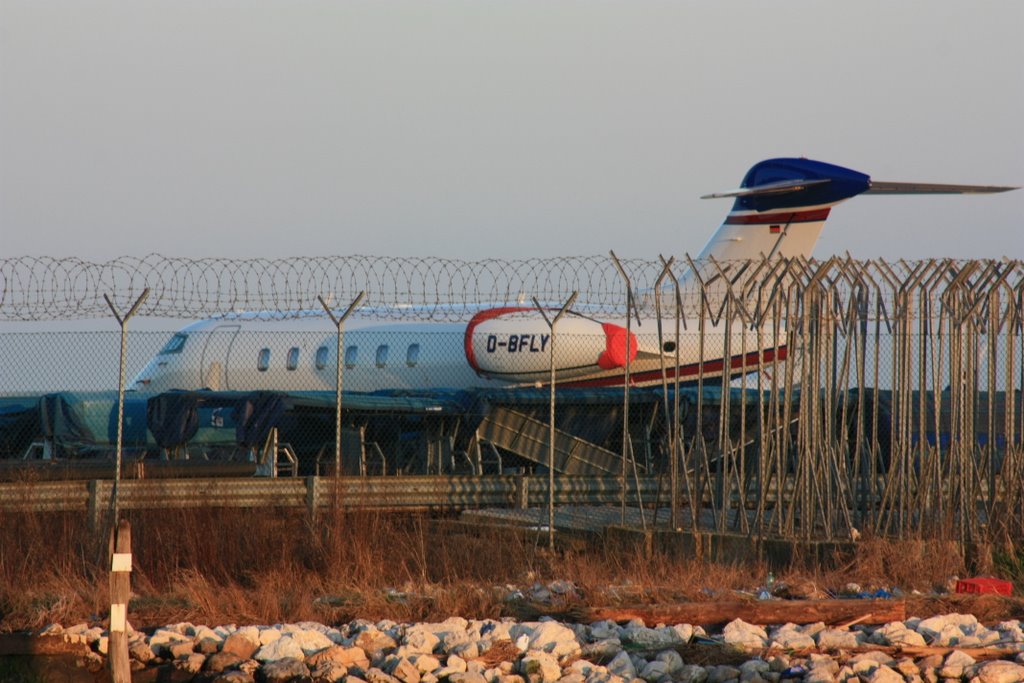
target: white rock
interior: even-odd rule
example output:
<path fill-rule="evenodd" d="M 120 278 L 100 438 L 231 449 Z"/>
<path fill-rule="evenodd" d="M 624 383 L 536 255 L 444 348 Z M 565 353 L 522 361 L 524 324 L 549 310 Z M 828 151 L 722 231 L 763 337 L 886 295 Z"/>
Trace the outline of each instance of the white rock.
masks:
<path fill-rule="evenodd" d="M 52 623 L 40 628 L 36 635 L 41 636 L 58 636 L 63 635 L 64 631 L 63 627 L 60 624 Z"/>
<path fill-rule="evenodd" d="M 767 646 L 767 635 L 764 628 L 760 626 L 749 624 L 740 619 L 736 619 L 725 626 L 723 633 L 723 637 L 726 643 L 738 647 L 746 649 L 759 649 Z"/>
<path fill-rule="evenodd" d="M 932 640 L 939 636 L 945 627 L 952 626 L 965 635 L 972 634 L 979 624 L 975 616 L 956 613 L 941 615 L 922 620 L 914 628 L 928 640 Z"/>
<path fill-rule="evenodd" d="M 995 628 L 1000 634 L 1002 639 L 1010 642 L 1019 643 L 1024 643 L 1024 631 L 1019 620 L 1010 620 L 998 623 Z"/>
<path fill-rule="evenodd" d="M 241 627 L 235 630 L 232 635 L 237 635 L 246 639 L 255 644 L 260 644 L 260 627 L 250 625 Z"/>
<path fill-rule="evenodd" d="M 539 675 L 541 679 L 544 683 L 552 683 L 561 677 L 561 669 L 556 658 L 552 655 L 544 652 L 536 651 L 526 655 L 520 660 L 519 667 L 519 671 L 525 677 L 529 677 L 532 675 Z"/>
<path fill-rule="evenodd" d="M 813 637 L 828 627 L 822 622 L 816 622 L 814 623 L 802 625 L 798 627 L 801 632 Z"/>
<path fill-rule="evenodd" d="M 593 672 L 586 678 L 586 683 L 626 683 L 622 677 L 612 674 L 602 667 L 601 669 Z"/>
<path fill-rule="evenodd" d="M 646 665 L 648 662 L 647 658 L 643 655 L 639 653 L 628 653 L 633 664 L 637 672 L 641 671 Z"/>
<path fill-rule="evenodd" d="M 1024 680 L 1024 666 L 1007 661 L 991 661 L 980 665 L 975 672 L 979 683 L 1016 683 Z"/>
<path fill-rule="evenodd" d="M 225 638 L 215 630 L 205 626 L 200 626 L 195 628 L 192 637 L 196 642 L 206 639 L 211 639 L 221 643 Z"/>
<path fill-rule="evenodd" d="M 456 655 L 449 655 L 443 667 L 432 672 L 440 679 L 446 678 L 453 673 L 465 673 L 467 670 L 467 663 L 460 657 Z"/>
<path fill-rule="evenodd" d="M 739 678 L 740 672 L 736 667 L 725 665 L 709 666 L 707 676 L 709 683 L 724 683 Z"/>
<path fill-rule="evenodd" d="M 154 658 L 155 654 L 144 638 L 129 641 L 129 654 L 131 658 L 145 664 Z"/>
<path fill-rule="evenodd" d="M 836 679 L 836 675 L 824 668 L 818 668 L 816 669 L 812 669 L 806 673 L 803 679 L 803 683 L 835 683 Z"/>
<path fill-rule="evenodd" d="M 487 637 L 493 640 L 500 640 L 511 639 L 510 630 L 514 624 L 510 621 L 505 621 L 485 620 L 481 622 L 477 631 L 482 635 L 486 634 Z"/>
<path fill-rule="evenodd" d="M 622 651 L 622 643 L 616 638 L 610 638 L 586 644 L 581 651 L 581 655 L 590 659 L 610 659 Z"/>
<path fill-rule="evenodd" d="M 440 642 L 452 634 L 465 634 L 469 628 L 470 622 L 464 618 L 460 617 L 452 617 L 440 622 L 428 622 L 418 623 L 411 627 L 417 630 L 424 630 L 434 634 Z"/>
<path fill-rule="evenodd" d="M 446 650 L 451 654 L 457 655 L 468 661 L 475 659 L 479 656 L 480 650 L 476 640 L 468 639 L 451 646 Z"/>
<path fill-rule="evenodd" d="M 257 642 L 262 646 L 269 644 L 281 638 L 283 633 L 279 629 L 271 627 L 267 627 L 259 629 L 259 637 Z"/>
<path fill-rule="evenodd" d="M 253 656 L 254 659 L 264 663 L 289 658 L 304 660 L 306 655 L 297 641 L 290 636 L 280 636 L 280 633 L 278 638 L 272 640 L 260 648 Z"/>
<path fill-rule="evenodd" d="M 858 647 L 862 641 L 863 637 L 859 632 L 848 631 L 837 629 L 826 629 L 817 634 L 816 639 L 818 646 L 823 649 L 846 649 Z"/>
<path fill-rule="evenodd" d="M 670 627 L 676 632 L 676 633 L 680 641 L 684 643 L 688 643 L 694 635 L 695 631 L 693 626 L 689 624 L 677 624 Z"/>
<path fill-rule="evenodd" d="M 450 683 L 488 683 L 481 672 L 469 671 L 464 673 L 456 673 L 451 675 L 448 679 Z"/>
<path fill-rule="evenodd" d="M 64 634 L 63 634 L 65 642 L 74 643 L 85 643 L 84 633 L 88 630 L 88 624 L 84 623 L 79 623 L 64 630 Z"/>
<path fill-rule="evenodd" d="M 886 665 L 880 665 L 873 670 L 863 679 L 868 683 L 904 683 L 904 676 Z"/>
<path fill-rule="evenodd" d="M 635 628 L 631 627 L 623 630 L 622 641 L 636 646 L 642 649 L 650 650 L 661 649 L 678 645 L 684 642 L 673 628 L 665 627 L 653 629 L 643 627 Z"/>
<path fill-rule="evenodd" d="M 880 665 L 892 666 L 896 664 L 896 660 L 885 652 L 881 651 L 860 652 L 850 659 L 849 663 L 855 666 L 862 665 L 866 665 L 870 668 L 875 668 Z M 858 673 L 866 668 L 858 669 Z"/>
<path fill-rule="evenodd" d="M 945 660 L 938 672 L 940 677 L 957 679 L 962 677 L 976 662 L 972 657 L 959 650 L 954 650 Z"/>
<path fill-rule="evenodd" d="M 520 644 L 522 635 L 528 635 L 528 650 L 535 650 L 552 654 L 558 658 L 578 655 L 582 650 L 573 630 L 555 621 L 543 621 L 541 622 L 529 622 L 513 627 L 510 631 L 513 636 L 517 638 L 516 645 Z"/>
<path fill-rule="evenodd" d="M 183 642 L 191 642 L 191 638 L 180 633 L 178 631 L 165 628 L 159 628 L 150 637 L 148 642 L 150 647 L 155 654 L 162 656 L 170 652 L 171 646 Z"/>
<path fill-rule="evenodd" d="M 974 635 L 979 639 L 981 646 L 988 646 L 1001 641 L 1003 638 L 1002 634 L 997 630 L 992 629 L 988 629 L 980 625 Z"/>
<path fill-rule="evenodd" d="M 385 670 L 393 677 L 404 683 L 419 683 L 421 678 L 421 673 L 414 663 L 403 657 L 395 657 L 393 662 L 389 662 L 389 667 Z M 452 674 L 455 676 L 460 674 Z"/>
<path fill-rule="evenodd" d="M 926 642 L 923 636 L 916 631 L 909 628 L 902 622 L 891 622 L 877 629 L 872 636 L 872 640 L 881 644 L 896 646 L 911 646 L 918 647 L 925 646 Z"/>
<path fill-rule="evenodd" d="M 669 674 L 668 666 L 664 661 L 658 660 L 648 661 L 639 673 L 639 677 L 649 683 L 653 683 Z"/>
<path fill-rule="evenodd" d="M 406 631 L 404 642 L 408 652 L 412 653 L 431 654 L 440 642 L 440 638 L 433 632 L 420 626 L 416 626 Z"/>
<path fill-rule="evenodd" d="M 812 670 L 824 670 L 834 675 L 839 671 L 839 664 L 830 656 L 822 654 L 812 653 L 807 660 L 807 666 Z"/>
<path fill-rule="evenodd" d="M 815 642 L 812 636 L 802 632 L 795 624 L 788 623 L 770 632 L 770 639 L 773 645 L 783 649 L 800 649 L 815 647 Z"/>
<path fill-rule="evenodd" d="M 696 665 L 684 665 L 678 675 L 677 680 L 683 683 L 704 683 L 708 680 L 708 675 L 707 671 L 704 667 Z"/>
<path fill-rule="evenodd" d="M 606 666 L 609 673 L 619 676 L 627 680 L 629 680 L 637 677 L 636 668 L 628 653 L 624 651 L 614 657 Z"/>
<path fill-rule="evenodd" d="M 588 677 L 593 673 L 600 670 L 606 671 L 606 669 L 585 659 L 581 659 L 573 661 L 566 669 L 566 671 L 582 674 L 584 677 Z"/>
<path fill-rule="evenodd" d="M 759 674 L 768 672 L 770 668 L 769 663 L 762 659 L 759 658 L 750 660 L 740 665 L 740 669 L 741 677 L 748 676 L 752 674 Z"/>
<path fill-rule="evenodd" d="M 675 674 L 679 672 L 684 665 L 681 655 L 676 650 L 666 650 L 659 653 L 656 657 L 656 659 L 665 663 L 669 674 Z"/>
<path fill-rule="evenodd" d="M 175 668 L 194 674 L 198 673 L 201 669 L 206 659 L 205 655 L 198 653 L 194 653 L 182 659 L 176 660 L 174 663 Z"/>
<path fill-rule="evenodd" d="M 431 673 L 441 668 L 440 660 L 432 655 L 426 654 L 418 654 L 420 655 L 415 655 L 410 658 L 421 674 Z"/>
<path fill-rule="evenodd" d="M 290 635 L 291 639 L 297 643 L 306 656 L 333 646 L 334 642 L 321 631 L 313 629 L 304 629 L 292 631 Z"/>
<path fill-rule="evenodd" d="M 602 640 L 614 638 L 620 640 L 620 628 L 614 621 L 608 620 L 603 620 L 591 624 L 589 628 L 591 636 L 594 640 Z"/>

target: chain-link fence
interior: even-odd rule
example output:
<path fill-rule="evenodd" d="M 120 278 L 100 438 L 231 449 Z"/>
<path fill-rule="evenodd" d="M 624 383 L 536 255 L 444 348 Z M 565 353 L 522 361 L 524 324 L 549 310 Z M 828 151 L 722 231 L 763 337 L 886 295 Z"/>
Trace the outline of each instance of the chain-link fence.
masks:
<path fill-rule="evenodd" d="M 148 288 L 137 315 L 208 319 L 164 332 L 128 331 L 123 452 L 127 463 L 166 463 L 168 476 L 330 474 L 359 476 L 540 474 L 554 461 L 555 476 L 611 477 L 633 498 L 646 478 L 661 478 L 669 494 L 643 503 L 670 507 L 673 525 L 795 538 L 845 538 L 867 530 L 899 536 L 977 538 L 981 535 L 1024 533 L 1024 462 L 1021 444 L 1024 370 L 1024 265 L 1021 261 L 917 262 L 782 259 L 735 263 L 587 258 L 500 262 L 356 258 L 232 261 L 166 259 L 153 256 L 101 264 L 47 259 L 0 260 L 0 320 L 43 321 L 111 314 L 103 295 L 126 309 Z M 6 459 L 68 463 L 63 476 L 79 467 L 91 477 L 110 458 L 116 438 L 120 334 L 29 331 L 0 334 L 0 450 Z M 322 310 L 321 300 L 337 315 L 363 290 L 367 297 L 340 331 Z M 575 291 L 579 297 L 552 330 L 552 318 Z M 552 430 L 549 378 L 552 364 L 557 375 Z M 337 400 L 341 379 L 340 444 Z"/>

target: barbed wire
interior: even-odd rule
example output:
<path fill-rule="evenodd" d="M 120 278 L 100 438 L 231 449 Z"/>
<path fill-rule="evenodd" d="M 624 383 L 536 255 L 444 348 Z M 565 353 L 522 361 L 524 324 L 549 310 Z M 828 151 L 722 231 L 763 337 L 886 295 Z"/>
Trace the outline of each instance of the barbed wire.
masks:
<path fill-rule="evenodd" d="M 368 293 L 363 307 L 373 315 L 390 318 L 451 319 L 481 305 L 529 304 L 533 297 L 546 302 L 562 302 L 574 291 L 580 292 L 578 302 L 595 312 L 623 311 L 628 287 L 611 256 L 473 260 L 356 256 L 299 257 L 275 259 L 182 258 L 152 254 L 142 257 L 122 257 L 103 262 L 92 262 L 77 258 L 19 257 L 0 259 L 0 320 L 35 321 L 106 317 L 110 313 L 104 295 L 126 308 L 147 288 L 151 292 L 137 313 L 146 316 L 192 319 L 237 311 L 266 311 L 288 317 L 319 309 L 318 296 L 343 309 L 361 290 Z M 754 260 L 746 262 L 693 261 L 685 254 L 672 261 L 670 275 L 690 283 L 682 298 L 694 311 L 712 290 L 719 298 L 729 291 L 738 299 L 759 296 L 782 283 L 823 284 L 840 293 L 868 286 L 891 297 L 909 290 L 939 302 L 949 288 L 973 292 L 979 300 L 993 288 L 1005 291 L 1000 304 L 1015 306 L 1019 313 L 1024 285 L 1024 261 L 1011 259 L 963 261 L 944 259 L 920 261 L 855 260 L 851 258 Z M 654 290 L 660 278 L 663 292 L 673 286 L 660 259 L 623 259 L 621 263 L 641 306 L 651 306 L 653 297 L 642 295 Z"/>

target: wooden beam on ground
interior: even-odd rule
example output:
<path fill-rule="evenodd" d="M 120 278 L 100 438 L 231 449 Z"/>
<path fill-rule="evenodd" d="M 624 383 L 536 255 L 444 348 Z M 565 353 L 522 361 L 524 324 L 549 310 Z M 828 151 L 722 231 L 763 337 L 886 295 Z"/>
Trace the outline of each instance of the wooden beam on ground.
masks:
<path fill-rule="evenodd" d="M 695 602 L 624 607 L 601 607 L 585 610 L 587 621 L 610 620 L 618 622 L 640 619 L 649 626 L 660 623 L 670 624 L 683 623 L 706 625 L 726 623 L 738 618 L 752 624 L 814 623 L 819 621 L 829 624 L 880 624 L 906 620 L 906 602 L 901 599 L 840 599 L 836 600 L 787 600 Z"/>
<path fill-rule="evenodd" d="M 894 658 L 907 657 L 917 659 L 933 655 L 938 655 L 944 658 L 953 652 L 958 651 L 968 655 L 977 660 L 1011 659 L 1021 651 L 1017 649 L 1004 647 L 1008 643 L 998 643 L 983 647 L 966 648 L 954 646 L 897 646 L 867 645 L 850 648 L 843 648 L 838 658 L 842 663 L 862 653 L 877 652 L 884 653 Z M 770 648 L 762 652 L 762 656 L 769 656 L 775 654 L 786 654 L 791 657 L 808 657 L 812 654 L 836 654 L 826 649 L 816 648 L 804 648 L 793 650 L 780 650 L 776 648 Z"/>

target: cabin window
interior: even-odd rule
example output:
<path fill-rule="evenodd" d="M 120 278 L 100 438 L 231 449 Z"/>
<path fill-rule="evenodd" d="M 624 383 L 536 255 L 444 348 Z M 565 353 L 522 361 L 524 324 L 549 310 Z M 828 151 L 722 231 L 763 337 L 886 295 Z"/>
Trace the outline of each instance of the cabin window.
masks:
<path fill-rule="evenodd" d="M 170 354 L 180 354 L 188 338 L 188 335 L 183 333 L 175 333 L 160 352 L 161 355 Z"/>
<path fill-rule="evenodd" d="M 258 358 L 257 369 L 261 372 L 267 371 L 269 367 L 271 352 L 269 348 L 264 348 L 259 351 Z"/>
<path fill-rule="evenodd" d="M 286 361 L 286 366 L 289 371 L 294 371 L 298 366 L 300 350 L 298 347 L 291 347 L 288 353 Z"/>
<path fill-rule="evenodd" d="M 417 343 L 413 343 L 408 346 L 407 351 L 406 363 L 408 367 L 414 367 L 417 365 L 420 352 L 420 345 Z"/>
<path fill-rule="evenodd" d="M 320 346 L 317 350 L 315 357 L 315 365 L 318 370 L 322 370 L 326 367 L 328 359 L 328 347 L 324 346 Z"/>
<path fill-rule="evenodd" d="M 387 344 L 383 344 L 378 346 L 376 354 L 376 368 L 382 368 L 386 367 L 388 354 L 389 350 Z"/>
<path fill-rule="evenodd" d="M 663 349 L 665 353 L 673 353 L 676 349 L 676 343 L 673 341 L 666 341 L 663 345 Z"/>
<path fill-rule="evenodd" d="M 345 367 L 350 369 L 355 367 L 358 359 L 358 345 L 351 345 L 346 348 L 345 355 Z"/>

